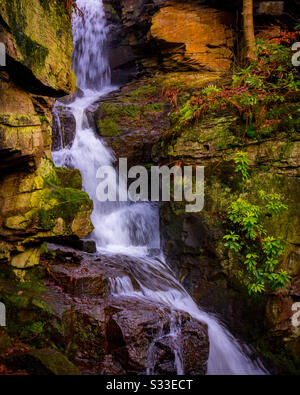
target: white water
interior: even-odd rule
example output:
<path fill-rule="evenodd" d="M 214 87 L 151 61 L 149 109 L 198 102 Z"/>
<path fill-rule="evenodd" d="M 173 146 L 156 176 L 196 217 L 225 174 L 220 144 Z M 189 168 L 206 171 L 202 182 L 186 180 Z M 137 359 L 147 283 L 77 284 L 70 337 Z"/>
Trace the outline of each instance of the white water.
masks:
<path fill-rule="evenodd" d="M 83 187 L 94 202 L 94 208 L 92 219 L 95 229 L 91 236 L 96 242 L 99 253 L 108 254 L 125 254 L 136 258 L 130 270 L 130 274 L 138 285 L 138 289 L 134 288 L 130 276 L 111 280 L 113 292 L 116 296 L 123 295 L 152 300 L 169 305 L 171 309 L 187 311 L 196 319 L 208 325 L 210 342 L 210 353 L 208 363 L 208 374 L 266 374 L 265 369 L 256 362 L 251 361 L 245 353 L 246 348 L 241 346 L 219 322 L 215 317 L 200 310 L 175 277 L 160 253 L 153 257 L 153 251 L 159 251 L 160 245 L 158 205 L 148 203 L 100 203 L 96 197 L 97 182 L 96 177 L 97 169 L 103 165 L 112 165 L 115 159 L 114 154 L 97 136 L 94 130 L 88 126 L 85 110 L 98 99 L 116 88 L 110 86 L 110 72 L 107 58 L 105 54 L 105 44 L 107 40 L 108 30 L 106 26 L 102 0 L 77 0 L 77 4 L 84 13 L 84 22 L 79 16 L 74 16 L 73 30 L 74 34 L 74 67 L 77 77 L 77 83 L 84 95 L 66 106 L 72 111 L 76 121 L 76 136 L 72 146 L 68 148 L 61 147 L 59 151 L 53 152 L 53 160 L 57 166 L 77 167 L 83 175 Z M 171 331 L 170 336 L 174 338 L 174 355 L 178 374 L 183 374 L 181 354 L 176 344 L 176 337 L 181 326 L 171 313 Z M 151 360 L 151 345 L 149 351 L 149 364 Z M 153 370 L 150 365 L 148 371 L 150 374 Z"/>

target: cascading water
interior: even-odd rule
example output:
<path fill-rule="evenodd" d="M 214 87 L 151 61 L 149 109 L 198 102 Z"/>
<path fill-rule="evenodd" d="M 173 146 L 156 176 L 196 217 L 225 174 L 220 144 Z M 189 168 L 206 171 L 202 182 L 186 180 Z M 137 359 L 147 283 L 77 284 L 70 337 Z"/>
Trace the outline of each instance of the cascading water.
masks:
<path fill-rule="evenodd" d="M 79 16 L 74 16 L 73 26 L 74 40 L 74 67 L 77 77 L 77 83 L 80 93 L 74 101 L 65 105 L 74 115 L 76 122 L 76 135 L 72 147 L 63 147 L 62 138 L 60 150 L 53 152 L 53 160 L 56 165 L 78 168 L 82 173 L 84 189 L 95 203 L 92 218 L 95 229 L 91 236 L 96 241 L 98 252 L 104 254 L 125 254 L 135 257 L 135 263 L 129 269 L 130 275 L 111 280 L 112 291 L 115 296 L 123 295 L 155 301 L 169 305 L 171 310 L 181 310 L 187 312 L 198 320 L 207 324 L 210 338 L 210 353 L 208 363 L 208 374 L 263 374 L 267 373 L 258 361 L 253 361 L 244 353 L 248 350 L 239 344 L 215 317 L 200 310 L 175 277 L 160 253 L 153 257 L 154 251 L 160 251 L 159 218 L 158 205 L 149 203 L 100 203 L 96 196 L 97 181 L 96 174 L 99 167 L 103 165 L 114 165 L 114 154 L 101 140 L 89 125 L 85 112 L 97 100 L 115 89 L 110 83 L 110 73 L 108 61 L 105 55 L 105 46 L 108 32 L 102 0 L 77 0 L 77 4 L 84 14 L 84 20 Z M 176 336 L 181 327 L 172 311 L 170 318 L 171 338 L 174 338 L 174 354 L 178 374 L 183 374 L 181 354 L 176 345 Z M 149 351 L 149 373 L 151 373 L 151 345 Z M 135 287 L 131 281 L 134 277 Z"/>

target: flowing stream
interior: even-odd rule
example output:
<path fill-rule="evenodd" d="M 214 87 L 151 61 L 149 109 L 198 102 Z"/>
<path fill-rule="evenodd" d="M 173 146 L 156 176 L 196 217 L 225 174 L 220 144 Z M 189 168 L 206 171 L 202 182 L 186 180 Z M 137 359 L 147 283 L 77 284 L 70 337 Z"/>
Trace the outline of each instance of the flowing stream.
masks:
<path fill-rule="evenodd" d="M 83 179 L 83 188 L 94 202 L 94 210 L 91 218 L 95 228 L 90 237 L 96 242 L 98 252 L 102 254 L 124 254 L 135 258 L 135 263 L 130 269 L 131 276 L 120 277 L 111 281 L 114 296 L 124 295 L 166 304 L 174 311 L 181 310 L 187 312 L 196 319 L 208 325 L 210 344 L 210 351 L 208 363 L 208 374 L 244 374 L 249 375 L 268 374 L 258 359 L 250 360 L 250 350 L 240 344 L 222 325 L 216 317 L 200 310 L 193 300 L 178 281 L 165 261 L 160 250 L 159 211 L 157 204 L 144 202 L 132 203 L 102 203 L 97 200 L 96 193 L 97 183 L 96 174 L 99 167 L 105 165 L 113 165 L 115 159 L 114 154 L 97 135 L 93 128 L 89 127 L 86 110 L 98 100 L 118 87 L 111 86 L 110 70 L 105 48 L 108 32 L 102 0 L 77 0 L 77 5 L 84 13 L 84 20 L 79 16 L 74 15 L 73 25 L 74 43 L 74 52 L 73 63 L 77 78 L 77 84 L 80 94 L 68 104 L 55 105 L 54 116 L 58 119 L 58 107 L 65 106 L 74 115 L 76 122 L 76 135 L 72 147 L 64 147 L 62 137 L 59 149 L 53 152 L 53 161 L 57 166 L 74 167 L 81 171 Z M 175 362 L 178 374 L 184 374 L 181 357 L 181 353 L 176 344 L 176 336 L 181 327 L 174 313 L 170 317 L 171 337 L 175 338 L 174 345 Z M 148 373 L 152 373 L 150 345 Z M 132 276 L 138 286 L 133 287 Z"/>

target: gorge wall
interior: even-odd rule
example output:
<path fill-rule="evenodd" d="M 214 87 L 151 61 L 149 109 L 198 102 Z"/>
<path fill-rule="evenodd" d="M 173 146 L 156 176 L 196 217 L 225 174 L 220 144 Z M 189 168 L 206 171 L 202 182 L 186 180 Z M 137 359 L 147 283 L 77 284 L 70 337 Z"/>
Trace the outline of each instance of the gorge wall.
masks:
<path fill-rule="evenodd" d="M 81 191 L 81 174 L 75 170 L 55 169 L 51 161 L 52 131 L 52 110 L 56 98 L 71 93 L 75 88 L 76 81 L 72 69 L 72 53 L 73 49 L 71 23 L 64 5 L 60 0 L 45 2 L 37 0 L 27 1 L 0 1 L 0 41 L 5 44 L 7 51 L 7 67 L 1 67 L 0 76 L 0 148 L 1 154 L 0 199 L 1 203 L 0 224 L 0 262 L 10 262 L 16 268 L 30 267 L 39 263 L 40 245 L 45 239 L 61 237 L 84 237 L 93 229 L 89 219 L 92 209 L 92 203 L 86 194 Z"/>

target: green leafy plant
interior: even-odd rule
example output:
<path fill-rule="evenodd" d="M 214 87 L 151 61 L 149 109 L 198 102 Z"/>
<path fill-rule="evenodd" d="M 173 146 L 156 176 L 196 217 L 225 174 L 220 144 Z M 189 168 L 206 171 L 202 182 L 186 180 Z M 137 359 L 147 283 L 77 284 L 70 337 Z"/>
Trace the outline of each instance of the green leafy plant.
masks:
<path fill-rule="evenodd" d="M 270 209 L 269 205 L 265 203 L 260 206 L 252 204 L 241 198 L 239 198 L 230 204 L 227 211 L 227 221 L 230 232 L 224 236 L 225 246 L 237 255 L 241 264 L 239 276 L 243 283 L 247 286 L 249 294 L 253 294 L 265 292 L 269 288 L 276 289 L 283 286 L 288 282 L 290 278 L 287 272 L 282 270 L 275 272 L 276 268 L 279 263 L 279 259 L 283 252 L 284 246 L 283 242 L 268 234 L 262 225 L 262 220 L 265 215 L 270 213 Z M 276 196 L 272 202 L 277 202 L 275 210 L 271 210 L 274 215 L 278 214 L 288 206 L 278 201 Z"/>
<path fill-rule="evenodd" d="M 249 294 L 256 294 L 265 292 L 269 289 L 276 289 L 287 284 L 290 278 L 287 272 L 282 270 L 276 272 L 280 258 L 284 250 L 284 244 L 282 240 L 276 239 L 271 235 L 267 231 L 263 226 L 263 221 L 266 216 L 274 216 L 279 214 L 289 207 L 281 201 L 281 195 L 274 193 L 270 193 L 260 190 L 258 193 L 259 204 L 254 204 L 241 197 L 233 201 L 226 210 L 226 223 L 228 228 L 228 232 L 223 238 L 225 242 L 225 246 L 237 257 L 240 263 L 240 267 L 238 272 L 239 278 L 248 290 Z M 236 172 L 241 173 L 243 185 L 249 176 L 249 160 L 246 152 L 238 152 L 235 157 Z"/>
<path fill-rule="evenodd" d="M 244 183 L 246 182 L 249 177 L 249 168 L 250 170 L 248 155 L 246 152 L 240 152 L 237 152 L 234 158 L 234 161 L 236 165 L 235 172 L 240 173 L 242 177 Z"/>

